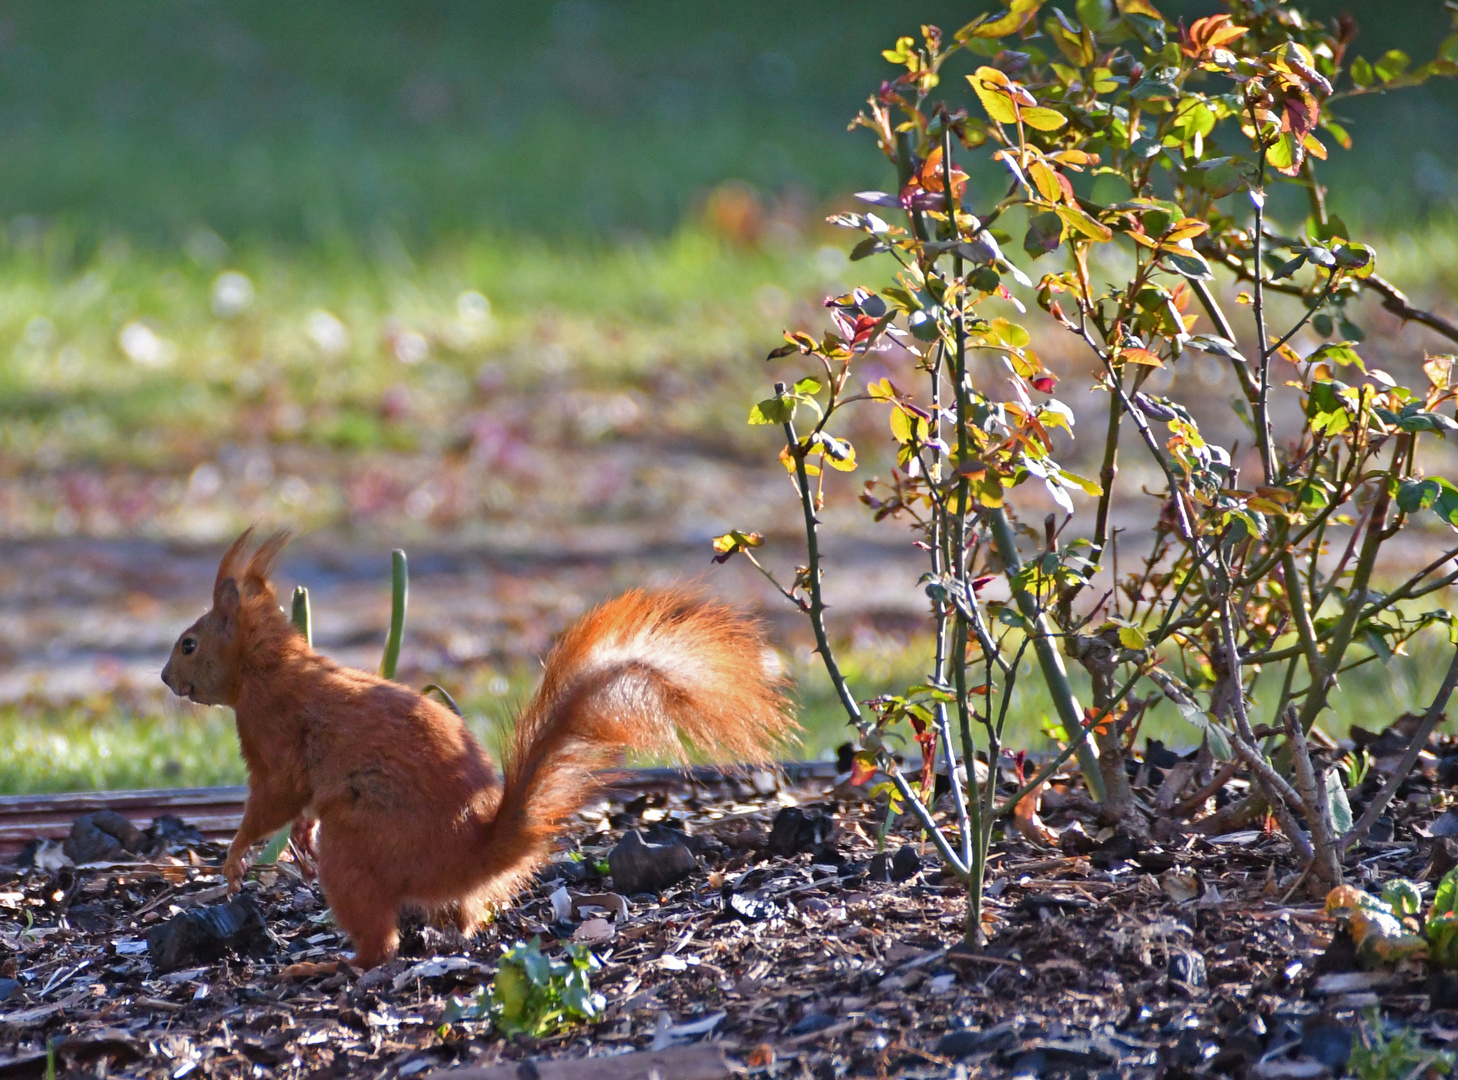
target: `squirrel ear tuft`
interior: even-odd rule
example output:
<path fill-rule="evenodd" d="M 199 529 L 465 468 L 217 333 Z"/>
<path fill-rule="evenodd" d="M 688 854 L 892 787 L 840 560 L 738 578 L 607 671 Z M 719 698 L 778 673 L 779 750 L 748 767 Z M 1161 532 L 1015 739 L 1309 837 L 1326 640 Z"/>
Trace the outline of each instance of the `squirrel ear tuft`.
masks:
<path fill-rule="evenodd" d="M 226 619 L 235 618 L 240 608 L 241 598 L 237 580 L 232 577 L 226 577 L 217 582 L 214 592 L 213 608 Z"/>

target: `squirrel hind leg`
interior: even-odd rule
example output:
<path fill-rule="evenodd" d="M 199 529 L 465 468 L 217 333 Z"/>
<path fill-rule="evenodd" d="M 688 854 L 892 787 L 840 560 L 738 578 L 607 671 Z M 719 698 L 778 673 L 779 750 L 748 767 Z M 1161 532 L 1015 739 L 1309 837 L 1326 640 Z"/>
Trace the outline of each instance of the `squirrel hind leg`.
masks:
<path fill-rule="evenodd" d="M 478 892 L 463 897 L 458 901 L 454 914 L 456 927 L 462 936 L 467 939 L 472 938 L 484 924 L 491 920 L 492 912 L 492 905 L 490 897 Z"/>
<path fill-rule="evenodd" d="M 366 970 L 393 956 L 398 946 L 399 938 L 395 909 L 361 904 L 352 899 L 344 902 L 344 906 L 332 904 L 336 921 L 349 936 L 355 948 L 355 954 L 350 963 L 359 970 Z"/>
<path fill-rule="evenodd" d="M 319 865 L 319 879 L 338 925 L 350 938 L 356 950 L 351 963 L 362 971 L 372 967 L 395 954 L 399 940 L 397 921 L 400 899 L 383 893 L 378 880 L 329 858 L 330 849 L 325 845 Z"/>

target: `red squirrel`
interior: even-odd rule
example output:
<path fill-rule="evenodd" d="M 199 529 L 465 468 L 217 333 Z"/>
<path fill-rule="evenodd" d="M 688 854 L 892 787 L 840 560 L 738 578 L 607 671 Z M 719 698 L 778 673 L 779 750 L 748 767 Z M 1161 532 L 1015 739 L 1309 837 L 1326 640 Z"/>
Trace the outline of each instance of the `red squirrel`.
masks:
<path fill-rule="evenodd" d="M 764 762 L 794 726 L 775 665 L 755 623 L 728 608 L 679 591 L 631 591 L 592 610 L 565 633 L 546 660 L 542 682 L 516 721 L 499 778 L 487 755 L 454 711 L 402 685 L 337 663 L 314 651 L 280 608 L 270 574 L 290 536 L 277 532 L 248 554 L 251 528 L 228 547 L 216 576 L 211 609 L 181 635 L 160 677 L 173 692 L 197 703 L 232 706 L 250 784 L 243 818 L 222 869 L 232 891 L 240 889 L 249 847 L 306 813 L 318 818 L 318 877 L 338 924 L 354 942 L 356 966 L 367 969 L 393 954 L 398 942 L 397 913 L 405 903 L 452 914 L 461 933 L 471 936 L 491 906 L 509 900 L 544 862 L 554 837 L 595 792 L 594 774 L 617 763 L 628 750 L 682 757 L 684 738 L 704 751 L 744 762 Z"/>

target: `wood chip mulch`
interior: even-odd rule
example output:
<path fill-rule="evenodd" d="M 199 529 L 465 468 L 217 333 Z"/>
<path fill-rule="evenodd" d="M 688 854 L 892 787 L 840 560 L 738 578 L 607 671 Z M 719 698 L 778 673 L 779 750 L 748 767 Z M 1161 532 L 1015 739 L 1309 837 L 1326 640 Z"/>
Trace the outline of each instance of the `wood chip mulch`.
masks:
<path fill-rule="evenodd" d="M 1322 1032 L 1351 1035 L 1370 1005 L 1419 1029 L 1435 1048 L 1458 1040 L 1458 988 L 1422 971 L 1362 972 L 1280 837 L 1264 830 L 1143 845 L 1082 820 L 1072 854 L 1010 836 L 996 844 L 986 901 L 991 942 L 978 952 L 961 945 L 967 898 L 905 818 L 897 818 L 879 860 L 876 837 L 885 804 L 863 803 L 861 790 L 822 780 L 790 786 L 761 775 L 710 783 L 664 782 L 636 796 L 613 794 L 588 811 L 537 885 L 472 942 L 407 915 L 400 957 L 363 975 L 337 964 L 349 952 L 317 889 L 290 860 L 256 870 L 245 891 L 265 916 L 269 949 L 165 973 L 154 970 L 145 937 L 160 921 L 225 900 L 221 844 L 194 838 L 139 861 L 41 868 L 0 867 L 0 1077 L 46 1076 L 48 1046 L 58 1075 L 150 1077 L 411 1077 L 463 1065 L 479 1076 L 549 1074 L 490 1068 L 520 1062 L 659 1051 L 662 1062 L 705 1060 L 668 1051 L 713 1043 L 736 1072 L 829 1080 L 843 1076 L 1245 1077 L 1320 1076 Z M 489 981 L 503 945 L 539 936 L 545 948 L 588 930 L 604 966 L 593 982 L 609 1002 L 603 1020 L 544 1039 L 500 1039 L 485 1021 L 445 1022 L 449 1000 Z M 662 894 L 626 897 L 626 918 L 602 870 L 613 846 L 629 828 L 683 831 L 697 855 L 697 872 Z M 1437 843 L 1426 834 L 1441 807 L 1420 776 L 1397 809 L 1394 839 L 1356 850 L 1346 864 L 1355 884 L 1422 875 Z M 834 821 L 834 833 L 794 856 L 767 852 L 774 819 L 787 806 Z M 563 888 L 590 907 L 561 922 L 550 896 Z M 1066 828 L 1081 811 L 1073 798 L 1045 821 Z"/>

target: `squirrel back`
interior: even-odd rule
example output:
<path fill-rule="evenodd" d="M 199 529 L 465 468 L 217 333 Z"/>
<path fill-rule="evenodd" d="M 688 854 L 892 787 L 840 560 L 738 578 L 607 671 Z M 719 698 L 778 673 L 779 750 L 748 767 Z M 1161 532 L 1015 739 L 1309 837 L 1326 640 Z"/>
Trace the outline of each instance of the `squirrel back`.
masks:
<path fill-rule="evenodd" d="M 472 933 L 490 904 L 508 900 L 547 858 L 552 840 L 595 792 L 597 774 L 631 752 L 686 759 L 687 748 L 745 763 L 764 762 L 793 727 L 776 662 L 754 622 L 723 605 L 680 591 L 627 593 L 589 612 L 565 634 L 546 660 L 542 683 L 515 723 L 499 780 L 488 758 L 460 718 L 434 700 L 372 674 L 343 667 L 313 651 L 280 610 L 269 574 L 288 537 L 277 533 L 245 559 L 251 529 L 230 547 L 219 568 L 211 610 L 181 635 L 162 677 L 179 696 L 233 707 L 249 778 L 249 798 L 223 872 L 239 888 L 248 847 L 305 814 L 318 817 L 317 857 L 321 883 L 339 924 L 354 939 L 357 965 L 368 967 L 394 952 L 397 910 L 406 902 L 453 910 L 460 930 Z"/>

